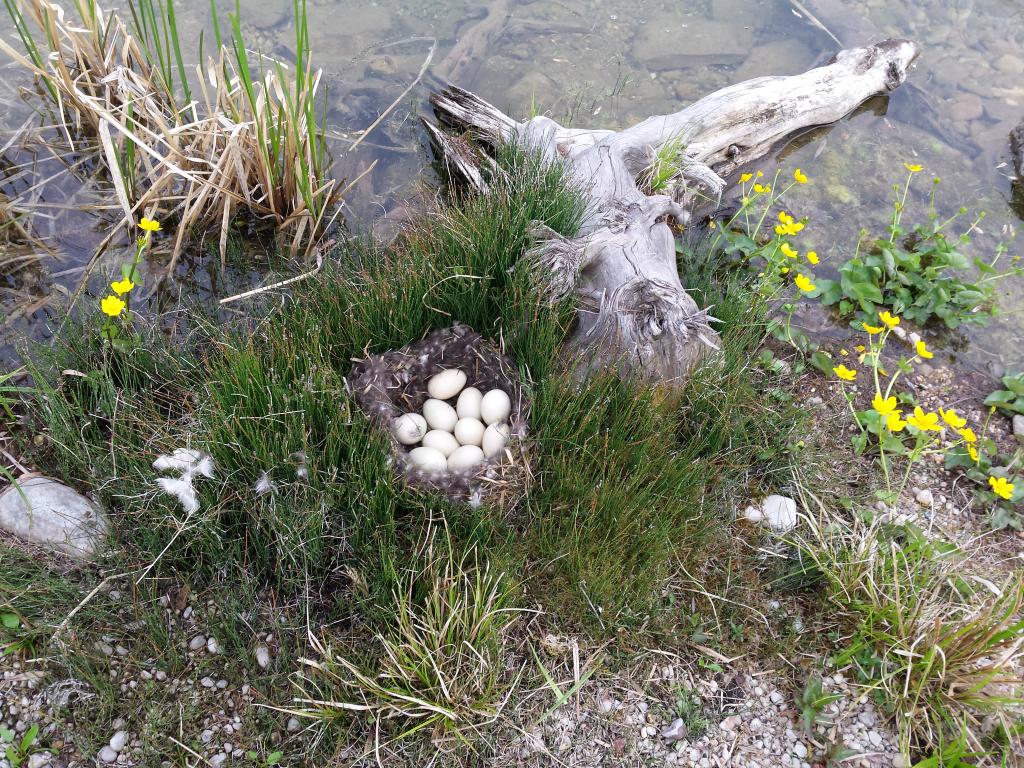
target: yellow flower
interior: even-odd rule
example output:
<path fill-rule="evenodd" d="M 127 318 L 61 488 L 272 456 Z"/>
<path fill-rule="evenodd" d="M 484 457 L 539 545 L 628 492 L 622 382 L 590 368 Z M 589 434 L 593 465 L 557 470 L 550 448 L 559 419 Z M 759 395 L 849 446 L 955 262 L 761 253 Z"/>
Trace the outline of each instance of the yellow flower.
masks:
<path fill-rule="evenodd" d="M 743 173 L 740 178 L 741 183 L 745 183 L 749 181 L 753 178 L 753 173 Z"/>
<path fill-rule="evenodd" d="M 974 445 L 969 444 L 965 447 L 967 448 L 967 452 L 971 459 L 977 464 L 979 460 L 979 455 L 977 450 Z"/>
<path fill-rule="evenodd" d="M 900 318 L 891 314 L 888 310 L 879 313 L 879 317 L 883 323 L 890 328 L 894 328 L 900 324 Z"/>
<path fill-rule="evenodd" d="M 755 183 L 753 188 L 756 193 L 760 194 L 765 193 L 769 188 L 759 183 Z"/>
<path fill-rule="evenodd" d="M 966 428 L 957 430 L 966 443 L 972 445 L 977 442 L 977 436 L 971 428 Z"/>
<path fill-rule="evenodd" d="M 812 250 L 806 253 L 806 257 L 808 262 L 812 265 L 817 265 L 820 260 L 816 252 Z"/>
<path fill-rule="evenodd" d="M 784 211 L 780 211 L 778 215 L 779 221 L 784 224 L 789 224 L 794 223 L 795 219 L 791 215 Z"/>
<path fill-rule="evenodd" d="M 933 353 L 927 349 L 925 342 L 922 340 L 918 340 L 915 345 L 917 355 L 924 359 L 930 359 L 934 357 Z"/>
<path fill-rule="evenodd" d="M 798 257 L 798 252 L 794 249 L 787 243 L 783 243 L 780 248 L 781 252 L 789 258 L 794 259 Z"/>
<path fill-rule="evenodd" d="M 919 172 L 923 170 L 923 166 L 919 164 L 911 164 L 904 162 L 904 167 L 911 173 L 915 173 Z"/>
<path fill-rule="evenodd" d="M 941 429 L 938 423 L 939 418 L 938 414 L 931 412 L 924 412 L 920 406 L 915 406 L 913 415 L 906 420 L 908 424 L 922 431 L 940 431 Z"/>
<path fill-rule="evenodd" d="M 867 324 L 865 321 L 862 325 L 863 329 L 871 335 L 874 335 L 880 333 L 884 330 L 884 327 L 878 327 Z"/>
<path fill-rule="evenodd" d="M 783 275 L 784 275 L 788 274 L 790 270 L 789 267 L 782 267 L 779 272 Z"/>
<path fill-rule="evenodd" d="M 111 287 L 118 296 L 123 295 L 131 291 L 135 286 L 128 277 L 119 281 L 111 283 Z"/>
<path fill-rule="evenodd" d="M 788 223 L 777 225 L 774 231 L 778 235 L 794 236 L 804 229 L 804 224 L 799 222 Z"/>
<path fill-rule="evenodd" d="M 797 168 L 794 173 L 794 178 L 797 183 L 802 184 L 806 184 L 809 178 L 804 174 L 800 168 Z"/>
<path fill-rule="evenodd" d="M 762 178 L 764 174 L 763 171 L 758 170 L 756 173 L 756 175 L 758 178 Z"/>
<path fill-rule="evenodd" d="M 797 275 L 794 281 L 796 285 L 801 291 L 810 292 L 815 290 L 816 286 L 808 277 L 802 274 L 797 274 Z"/>
<path fill-rule="evenodd" d="M 150 232 L 156 232 L 161 231 L 161 226 L 158 221 L 146 218 L 142 218 L 138 226 L 145 231 Z"/>
<path fill-rule="evenodd" d="M 880 393 L 876 393 L 872 401 L 872 408 L 882 416 L 887 417 L 894 412 L 898 414 L 897 405 L 897 399 L 894 395 L 884 399 Z"/>
<path fill-rule="evenodd" d="M 1014 484 L 1009 482 L 1006 478 L 989 476 L 989 483 L 994 493 L 1005 500 L 1010 500 L 1013 494 L 1014 488 Z"/>
<path fill-rule="evenodd" d="M 939 411 L 944 422 L 955 430 L 960 430 L 966 426 L 966 420 L 958 415 L 954 409 L 944 410 L 940 408 Z"/>
<path fill-rule="evenodd" d="M 118 317 L 126 307 L 126 303 L 114 295 L 109 295 L 101 300 L 101 310 L 107 315 L 111 317 Z"/>
<path fill-rule="evenodd" d="M 849 368 L 843 364 L 832 368 L 837 377 L 845 381 L 851 381 L 855 379 L 857 375 L 857 370 Z"/>
<path fill-rule="evenodd" d="M 866 351 L 866 347 L 863 345 L 857 345 L 856 344 L 855 349 L 858 353 L 863 353 Z"/>
<path fill-rule="evenodd" d="M 886 427 L 892 432 L 900 432 L 906 427 L 908 422 L 902 419 L 900 411 L 895 411 L 886 415 Z"/>

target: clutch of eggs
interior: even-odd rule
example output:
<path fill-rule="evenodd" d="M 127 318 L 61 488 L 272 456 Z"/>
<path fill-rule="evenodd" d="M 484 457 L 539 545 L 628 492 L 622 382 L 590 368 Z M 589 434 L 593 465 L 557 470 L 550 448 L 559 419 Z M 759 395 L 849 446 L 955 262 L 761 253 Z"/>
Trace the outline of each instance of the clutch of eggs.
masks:
<path fill-rule="evenodd" d="M 395 419 L 392 425 L 393 434 L 400 443 L 410 447 L 409 458 L 413 465 L 427 471 L 451 471 L 471 468 L 500 453 L 505 447 L 510 437 L 508 421 L 511 411 L 511 399 L 507 393 L 497 388 L 484 393 L 475 387 L 466 387 L 467 375 L 459 369 L 449 369 L 434 375 L 428 382 L 427 388 L 430 398 L 424 402 L 421 413 L 406 413 Z M 447 402 L 455 398 L 455 405 Z"/>

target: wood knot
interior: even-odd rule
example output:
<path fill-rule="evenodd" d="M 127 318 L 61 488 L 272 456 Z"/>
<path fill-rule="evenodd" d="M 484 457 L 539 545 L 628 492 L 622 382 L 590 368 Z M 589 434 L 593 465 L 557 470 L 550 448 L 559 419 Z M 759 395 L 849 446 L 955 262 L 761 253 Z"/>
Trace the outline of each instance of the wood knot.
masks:
<path fill-rule="evenodd" d="M 741 148 L 735 144 L 731 144 L 728 148 L 726 152 L 726 156 L 730 159 L 735 159 L 741 152 Z"/>

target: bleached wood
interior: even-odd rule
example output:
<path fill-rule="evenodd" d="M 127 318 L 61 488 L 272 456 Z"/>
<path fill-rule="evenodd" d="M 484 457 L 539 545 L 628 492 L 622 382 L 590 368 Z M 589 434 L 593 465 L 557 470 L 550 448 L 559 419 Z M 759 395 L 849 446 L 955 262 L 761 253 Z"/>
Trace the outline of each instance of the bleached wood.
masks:
<path fill-rule="evenodd" d="M 653 117 L 622 131 L 567 129 L 544 115 L 519 123 L 471 93 L 453 86 L 431 97 L 438 119 L 489 146 L 512 140 L 565 163 L 573 180 L 584 190 L 590 205 L 577 238 L 570 241 L 540 229 L 538 245 L 526 255 L 526 264 L 555 297 L 574 292 L 579 300 L 579 318 L 569 347 L 583 355 L 584 368 L 615 367 L 625 375 L 640 376 L 671 384 L 683 383 L 707 349 L 717 344 L 707 313 L 701 311 L 679 281 L 671 219 L 685 225 L 697 200 L 721 196 L 727 177 L 739 167 L 759 159 L 796 132 L 840 120 L 870 98 L 901 86 L 918 52 L 917 44 L 904 40 L 888 40 L 871 46 L 841 51 L 830 63 L 796 76 L 757 78 L 722 89 L 673 114 Z M 677 159 L 682 170 L 669 195 L 646 195 L 636 180 L 650 164 L 658 147 L 681 140 L 683 147 Z M 446 141 L 443 134 L 430 126 L 435 145 L 457 171 L 473 157 L 464 144 Z M 478 173 L 465 172 L 471 184 L 483 183 Z"/>

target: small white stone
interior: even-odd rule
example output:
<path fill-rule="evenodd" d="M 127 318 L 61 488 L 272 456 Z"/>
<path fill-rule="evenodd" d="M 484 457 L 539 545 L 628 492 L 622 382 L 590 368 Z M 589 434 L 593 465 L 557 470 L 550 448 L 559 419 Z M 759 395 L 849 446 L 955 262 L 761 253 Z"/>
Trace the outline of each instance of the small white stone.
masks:
<path fill-rule="evenodd" d="M 801 759 L 806 757 L 808 753 L 807 747 L 802 743 L 799 742 L 794 745 L 793 750 L 794 754 Z"/>
<path fill-rule="evenodd" d="M 218 641 L 212 636 L 207 639 L 206 645 L 207 652 L 211 654 L 216 654 L 220 652 L 220 647 Z"/>
<path fill-rule="evenodd" d="M 927 489 L 919 489 L 915 495 L 916 502 L 922 506 L 927 507 L 931 507 L 933 503 L 933 494 L 931 490 Z"/>
<path fill-rule="evenodd" d="M 784 701 L 784 696 L 778 691 L 773 691 L 769 697 L 771 702 L 776 705 L 781 705 Z"/>
<path fill-rule="evenodd" d="M 120 753 L 124 748 L 127 742 L 128 736 L 127 732 L 123 730 L 119 730 L 112 736 L 109 742 L 109 746 L 116 752 Z"/>
<path fill-rule="evenodd" d="M 189 648 L 193 651 L 197 651 L 205 647 L 207 643 L 207 638 L 203 635 L 198 635 L 193 637 L 189 644 Z"/>
<path fill-rule="evenodd" d="M 287 721 L 286 728 L 289 733 L 293 733 L 297 731 L 301 728 L 301 723 L 296 717 L 292 717 Z"/>
<path fill-rule="evenodd" d="M 99 760 L 105 763 L 112 763 L 116 761 L 119 754 L 108 745 L 106 745 L 99 751 Z"/>
<path fill-rule="evenodd" d="M 255 650 L 255 656 L 257 664 L 261 669 L 265 669 L 269 667 L 271 659 L 269 650 L 267 646 L 260 644 Z"/>
<path fill-rule="evenodd" d="M 744 518 L 752 523 L 758 523 L 762 521 L 764 517 L 764 515 L 760 508 L 750 504 L 744 511 Z"/>

